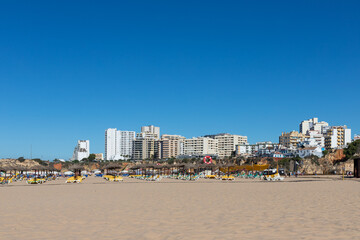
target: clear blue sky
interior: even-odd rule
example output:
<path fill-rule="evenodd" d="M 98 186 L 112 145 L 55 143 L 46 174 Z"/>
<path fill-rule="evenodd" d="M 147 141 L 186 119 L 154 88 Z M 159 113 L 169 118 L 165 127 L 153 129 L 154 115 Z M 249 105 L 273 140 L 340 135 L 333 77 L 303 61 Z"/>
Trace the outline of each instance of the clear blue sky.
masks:
<path fill-rule="evenodd" d="M 180 134 L 189 137 L 222 132 L 247 135 L 251 143 L 264 140 L 277 141 L 282 131 L 297 130 L 301 120 L 316 117 L 333 125 L 349 125 L 354 133 L 360 133 L 359 91 L 360 87 L 360 1 L 354 1 L 254 1 L 61 1 L 3 1 L 0 5 L 0 75 L 1 86 L 0 117 L 0 157 L 29 157 L 32 144 L 33 156 L 44 159 L 69 158 L 78 139 L 90 139 L 91 152 L 104 152 L 104 129 L 114 127 L 123 130 L 139 131 L 141 126 L 152 124 L 161 127 L 161 133 Z"/>

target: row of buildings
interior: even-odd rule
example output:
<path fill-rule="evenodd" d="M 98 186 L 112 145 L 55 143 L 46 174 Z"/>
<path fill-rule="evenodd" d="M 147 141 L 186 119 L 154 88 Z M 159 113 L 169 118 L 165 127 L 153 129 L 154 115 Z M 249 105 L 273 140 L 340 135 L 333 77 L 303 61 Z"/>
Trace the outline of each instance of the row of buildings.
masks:
<path fill-rule="evenodd" d="M 247 143 L 247 137 L 238 135 L 226 134 L 209 135 L 201 137 L 191 138 L 188 139 L 179 135 L 172 135 L 166 134 L 160 135 L 160 128 L 152 125 L 141 127 L 141 132 L 137 133 L 133 131 L 122 131 L 115 128 L 110 128 L 105 131 L 105 160 L 112 160 L 139 159 L 164 159 L 188 156 L 188 157 L 195 156 L 212 155 L 222 157 L 231 156 L 235 151 L 237 145 Z"/>
<path fill-rule="evenodd" d="M 289 148 L 292 147 L 296 147 L 300 144 L 306 144 L 312 146 L 319 146 L 326 149 L 334 149 L 343 148 L 352 141 L 351 130 L 346 125 L 342 126 L 331 126 L 326 122 L 323 121 L 319 122 L 317 117 L 311 119 L 302 121 L 299 127 L 299 131 L 293 131 L 286 133 L 283 132 L 279 138 L 279 144 Z"/>
<path fill-rule="evenodd" d="M 123 131 L 112 128 L 105 130 L 105 157 L 98 153 L 96 156 L 98 160 L 122 160 L 133 159 L 137 160 L 152 159 L 187 158 L 200 157 L 206 155 L 216 156 L 220 158 L 231 156 L 238 156 L 251 157 L 255 156 L 264 157 L 273 157 L 277 158 L 297 156 L 304 157 L 312 155 L 321 157 L 324 150 L 344 148 L 352 141 L 351 134 L 351 130 L 346 125 L 342 126 L 330 126 L 327 122 L 318 120 L 318 117 L 300 122 L 299 131 L 283 132 L 279 137 L 279 143 L 275 143 L 267 141 L 253 144 L 249 144 L 247 136 L 237 135 L 226 133 L 211 135 L 207 135 L 200 137 L 186 138 L 180 135 L 160 134 L 160 128 L 152 125 L 141 127 L 141 131 L 137 133 L 134 131 Z M 88 140 L 79 140 L 74 152 L 72 159 L 80 160 L 89 157 L 90 149 Z M 355 136 L 355 138 L 360 138 L 360 136 Z"/>
<path fill-rule="evenodd" d="M 342 126 L 330 126 L 327 122 L 318 120 L 318 118 L 313 118 L 311 119 L 302 121 L 299 126 L 299 131 L 283 132 L 279 137 L 279 143 L 265 142 L 259 142 L 255 144 L 248 144 L 238 145 L 236 148 L 236 155 L 247 156 L 272 157 L 278 158 L 299 156 L 300 157 L 307 157 L 312 155 L 320 157 L 322 156 L 324 150 L 337 149 L 345 148 L 348 144 L 352 142 L 351 131 L 346 125 Z M 355 140 L 360 137 L 356 136 L 353 138 Z"/>

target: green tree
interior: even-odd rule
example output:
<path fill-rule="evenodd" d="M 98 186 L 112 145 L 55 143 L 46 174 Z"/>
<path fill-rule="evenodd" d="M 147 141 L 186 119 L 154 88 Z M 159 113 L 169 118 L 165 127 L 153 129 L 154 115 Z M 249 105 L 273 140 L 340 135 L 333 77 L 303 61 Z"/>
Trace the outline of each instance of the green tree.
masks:
<path fill-rule="evenodd" d="M 88 158 L 89 161 L 91 162 L 95 160 L 96 156 L 95 154 L 90 154 Z"/>
<path fill-rule="evenodd" d="M 349 144 L 347 148 L 344 149 L 344 153 L 346 157 L 346 159 L 350 159 L 360 148 L 360 140 L 357 140 Z"/>
<path fill-rule="evenodd" d="M 328 150 L 324 150 L 323 152 L 322 150 L 323 157 L 324 157 L 329 153 Z"/>

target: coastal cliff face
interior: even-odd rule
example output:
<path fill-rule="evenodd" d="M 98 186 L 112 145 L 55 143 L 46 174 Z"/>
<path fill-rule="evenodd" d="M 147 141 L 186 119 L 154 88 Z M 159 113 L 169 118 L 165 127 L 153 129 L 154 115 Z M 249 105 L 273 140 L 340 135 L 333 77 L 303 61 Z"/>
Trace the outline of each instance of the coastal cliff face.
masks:
<path fill-rule="evenodd" d="M 29 168 L 37 166 L 41 165 L 39 163 L 33 160 L 27 159 L 23 159 L 25 160 L 21 161 L 17 159 L 0 159 L 0 165 L 6 167 L 10 167 L 15 165 L 17 166 L 21 166 Z"/>
<path fill-rule="evenodd" d="M 300 167 L 300 171 L 305 173 L 306 174 L 328 174 L 336 172 L 336 173 L 340 173 L 342 172 L 342 168 L 345 167 L 345 171 L 353 171 L 354 165 L 353 161 L 352 160 L 344 161 L 345 157 L 346 157 L 344 153 L 343 149 L 339 149 L 329 153 L 324 157 L 321 158 L 316 161 L 313 160 L 309 158 L 304 158 L 303 163 Z"/>

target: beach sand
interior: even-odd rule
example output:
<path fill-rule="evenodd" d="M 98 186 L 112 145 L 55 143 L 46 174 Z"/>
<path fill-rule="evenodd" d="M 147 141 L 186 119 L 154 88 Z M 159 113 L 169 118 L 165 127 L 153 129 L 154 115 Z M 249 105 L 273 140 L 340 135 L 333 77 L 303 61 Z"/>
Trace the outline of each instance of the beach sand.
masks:
<path fill-rule="evenodd" d="M 360 181 L 353 179 L 342 180 L 338 175 L 334 177 L 313 177 L 289 178 L 282 182 L 266 182 L 258 180 L 237 180 L 233 182 L 223 182 L 216 180 L 200 180 L 196 182 L 187 182 L 180 180 L 163 180 L 158 183 L 126 178 L 123 183 L 110 183 L 100 178 L 90 177 L 79 184 L 65 184 L 64 178 L 40 185 L 26 185 L 24 181 L 0 186 L 0 239 L 181 239 L 347 239 L 360 239 Z"/>

